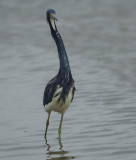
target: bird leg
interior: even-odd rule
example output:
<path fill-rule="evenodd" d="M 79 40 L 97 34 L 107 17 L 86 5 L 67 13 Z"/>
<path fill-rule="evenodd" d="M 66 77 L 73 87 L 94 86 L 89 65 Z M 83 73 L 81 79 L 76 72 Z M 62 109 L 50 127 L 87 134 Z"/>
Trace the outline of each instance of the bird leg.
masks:
<path fill-rule="evenodd" d="M 59 135 L 60 138 L 61 135 L 61 128 L 63 119 L 63 115 L 62 113 L 60 123 L 58 131 Z"/>
<path fill-rule="evenodd" d="M 48 114 L 48 118 L 46 122 L 46 126 L 45 135 L 45 139 L 46 141 L 46 137 L 49 124 L 50 112 Z"/>
<path fill-rule="evenodd" d="M 63 147 L 63 146 L 61 142 L 61 130 L 63 118 L 63 114 L 62 113 L 60 123 L 58 131 L 59 135 L 59 139 L 60 149 L 64 148 Z"/>

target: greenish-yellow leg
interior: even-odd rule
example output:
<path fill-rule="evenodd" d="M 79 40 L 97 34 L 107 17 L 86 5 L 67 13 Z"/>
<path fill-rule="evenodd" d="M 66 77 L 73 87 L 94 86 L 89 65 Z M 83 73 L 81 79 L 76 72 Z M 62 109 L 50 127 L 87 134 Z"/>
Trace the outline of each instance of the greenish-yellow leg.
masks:
<path fill-rule="evenodd" d="M 48 118 L 46 122 L 46 126 L 45 135 L 45 139 L 46 141 L 46 137 L 49 124 L 50 112 L 48 114 Z"/>
<path fill-rule="evenodd" d="M 61 115 L 60 126 L 59 124 L 59 129 L 58 130 L 60 136 L 61 134 L 61 130 L 63 118 L 63 115 Z"/>
<path fill-rule="evenodd" d="M 59 127 L 58 132 L 59 134 L 59 138 L 60 150 L 63 146 L 61 142 L 61 130 L 63 119 L 63 115 L 61 115 L 61 118 Z"/>

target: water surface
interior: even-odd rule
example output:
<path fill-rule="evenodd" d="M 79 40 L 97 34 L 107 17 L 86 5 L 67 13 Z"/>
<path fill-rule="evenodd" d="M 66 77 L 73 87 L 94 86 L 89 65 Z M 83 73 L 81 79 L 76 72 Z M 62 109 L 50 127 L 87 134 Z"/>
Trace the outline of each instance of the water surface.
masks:
<path fill-rule="evenodd" d="M 29 0 L 25 1 L 19 0 L 1 0 L 0 3 L 0 96 L 0 159 L 6 160 L 31 159 L 35 160 L 40 159 L 48 159 L 52 160 L 63 159 L 76 159 L 80 160 L 87 159 L 113 160 L 117 159 L 128 160 L 135 160 L 136 154 L 136 22 L 135 18 L 136 12 L 136 0 L 90 0 L 83 1 L 79 0 L 67 1 L 60 0 L 56 1 L 50 0 Z M 49 130 L 48 131 L 48 144 L 45 144 L 44 137 L 45 124 L 47 117 L 42 105 L 42 100 L 44 88 L 47 82 L 57 73 L 59 66 L 57 51 L 55 44 L 50 35 L 49 27 L 46 21 L 45 13 L 48 8 L 55 8 L 58 20 L 57 26 L 64 40 L 77 90 L 75 96 L 74 100 L 65 115 L 62 128 L 62 141 L 63 147 L 60 146 L 58 138 L 58 128 L 60 119 L 60 115 L 56 113 L 51 114 Z"/>

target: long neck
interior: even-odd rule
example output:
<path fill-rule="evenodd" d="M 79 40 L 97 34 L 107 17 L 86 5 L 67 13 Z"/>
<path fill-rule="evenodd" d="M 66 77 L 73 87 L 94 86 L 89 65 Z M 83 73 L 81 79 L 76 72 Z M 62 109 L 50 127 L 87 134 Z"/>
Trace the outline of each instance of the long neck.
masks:
<path fill-rule="evenodd" d="M 57 46 L 58 52 L 60 63 L 60 68 L 61 72 L 65 74 L 71 72 L 70 69 L 70 67 L 67 55 L 63 41 L 57 29 L 57 27 L 55 31 L 52 27 L 52 25 L 50 25 L 51 31 L 52 36 L 55 41 Z M 55 26 L 56 28 L 56 25 Z"/>

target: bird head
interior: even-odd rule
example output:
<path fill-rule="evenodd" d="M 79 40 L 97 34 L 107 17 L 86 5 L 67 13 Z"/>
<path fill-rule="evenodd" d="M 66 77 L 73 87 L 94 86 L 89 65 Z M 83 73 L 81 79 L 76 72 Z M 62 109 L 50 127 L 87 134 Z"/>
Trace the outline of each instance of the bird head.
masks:
<path fill-rule="evenodd" d="M 46 17 L 49 24 L 50 24 L 54 31 L 58 30 L 57 29 L 55 24 L 55 20 L 57 20 L 57 19 L 54 15 L 56 14 L 55 10 L 51 9 L 48 9 L 46 13 Z"/>

